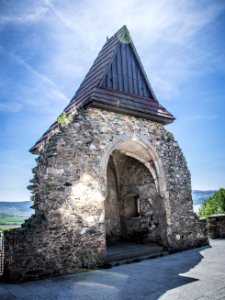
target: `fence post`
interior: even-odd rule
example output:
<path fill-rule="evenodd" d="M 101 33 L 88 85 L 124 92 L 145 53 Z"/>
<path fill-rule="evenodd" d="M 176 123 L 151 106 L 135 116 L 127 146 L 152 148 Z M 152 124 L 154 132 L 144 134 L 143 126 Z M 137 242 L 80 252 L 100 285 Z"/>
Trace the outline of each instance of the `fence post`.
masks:
<path fill-rule="evenodd" d="M 4 263 L 4 238 L 3 233 L 4 232 L 0 231 L 0 276 L 3 275 Z"/>

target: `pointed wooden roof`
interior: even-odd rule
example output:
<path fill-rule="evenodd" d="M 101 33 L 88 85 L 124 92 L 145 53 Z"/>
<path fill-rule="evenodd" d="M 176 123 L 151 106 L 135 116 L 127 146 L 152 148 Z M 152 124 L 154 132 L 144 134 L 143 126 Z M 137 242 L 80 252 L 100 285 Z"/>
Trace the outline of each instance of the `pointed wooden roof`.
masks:
<path fill-rule="evenodd" d="M 124 25 L 115 35 L 108 39 L 93 64 L 74 96 L 64 111 L 68 116 L 75 109 L 83 108 L 89 106 L 144 118 L 164 124 L 168 124 L 174 121 L 173 115 L 167 111 L 164 107 L 160 105 L 154 94 L 133 43 L 128 30 Z M 38 152 L 39 147 L 43 142 L 58 126 L 57 120 L 30 150 L 33 153 Z"/>

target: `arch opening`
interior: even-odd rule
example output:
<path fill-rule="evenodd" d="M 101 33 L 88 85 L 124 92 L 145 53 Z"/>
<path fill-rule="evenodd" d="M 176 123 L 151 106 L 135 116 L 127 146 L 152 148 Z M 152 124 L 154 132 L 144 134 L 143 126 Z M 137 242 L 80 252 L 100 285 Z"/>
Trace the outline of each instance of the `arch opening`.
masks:
<path fill-rule="evenodd" d="M 144 144 L 137 140 L 131 139 L 124 140 L 123 136 L 123 141 L 118 142 L 111 147 L 106 166 L 106 175 L 107 189 L 105 203 L 105 218 L 106 240 L 107 245 L 113 244 L 122 241 L 128 241 L 136 243 L 152 243 L 165 244 L 166 237 L 167 219 L 166 207 L 165 186 L 162 182 L 163 178 L 157 155 L 151 152 Z"/>

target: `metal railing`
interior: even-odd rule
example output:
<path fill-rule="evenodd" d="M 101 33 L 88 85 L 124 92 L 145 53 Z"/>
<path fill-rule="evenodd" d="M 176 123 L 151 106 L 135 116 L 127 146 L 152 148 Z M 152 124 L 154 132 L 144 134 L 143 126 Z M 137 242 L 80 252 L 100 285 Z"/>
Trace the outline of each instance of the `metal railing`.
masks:
<path fill-rule="evenodd" d="M 4 232 L 0 231 L 0 276 L 3 275 L 4 265 L 4 238 L 3 233 Z"/>

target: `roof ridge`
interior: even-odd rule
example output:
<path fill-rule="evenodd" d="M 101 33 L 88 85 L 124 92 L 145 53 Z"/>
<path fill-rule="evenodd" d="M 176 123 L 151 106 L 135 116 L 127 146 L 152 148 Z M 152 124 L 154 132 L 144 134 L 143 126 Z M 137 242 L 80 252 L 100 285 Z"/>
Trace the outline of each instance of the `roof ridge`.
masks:
<path fill-rule="evenodd" d="M 120 42 L 127 44 L 127 43 L 131 43 L 132 41 L 132 39 L 128 29 L 126 25 L 123 25 L 115 34 L 114 36 L 117 37 Z"/>

